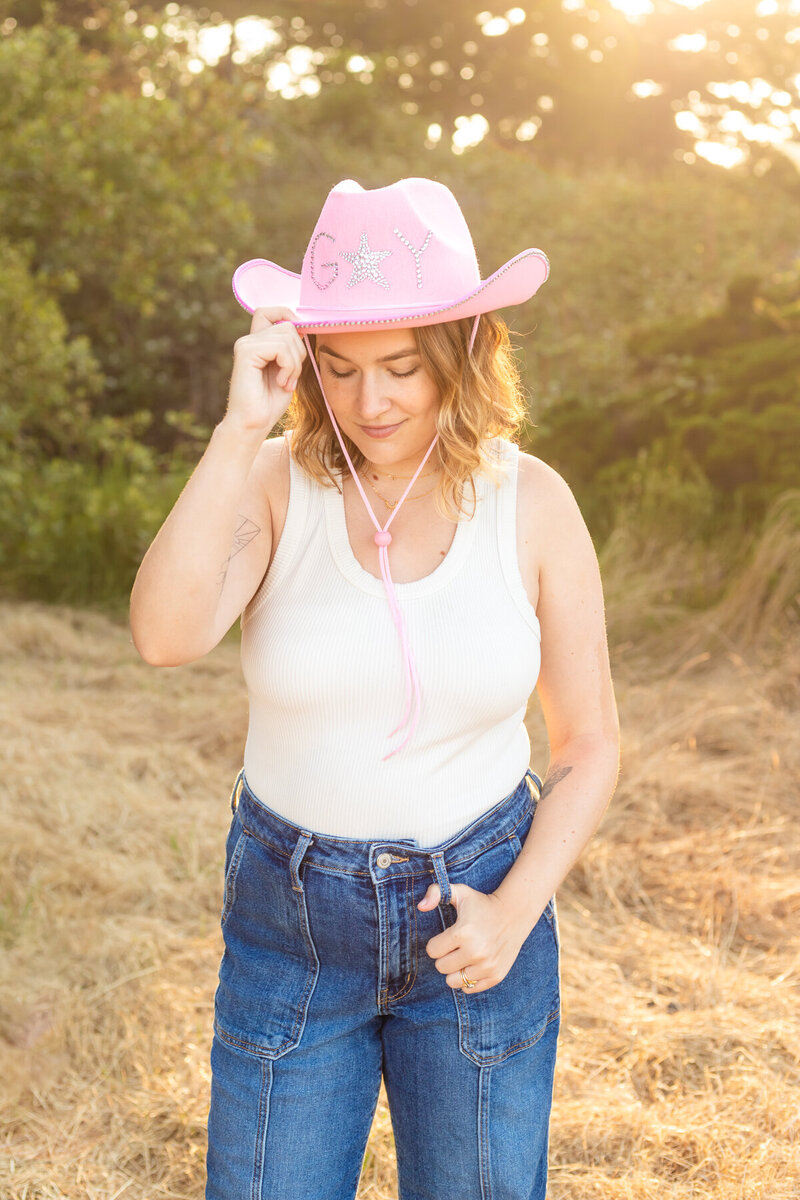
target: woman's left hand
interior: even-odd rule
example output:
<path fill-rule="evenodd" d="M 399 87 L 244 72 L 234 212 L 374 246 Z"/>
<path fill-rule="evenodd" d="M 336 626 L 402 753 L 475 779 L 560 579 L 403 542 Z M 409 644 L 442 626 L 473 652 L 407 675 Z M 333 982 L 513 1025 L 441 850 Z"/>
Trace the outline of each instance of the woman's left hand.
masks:
<path fill-rule="evenodd" d="M 487 990 L 502 981 L 509 972 L 533 926 L 521 921 L 519 912 L 514 910 L 496 893 L 482 893 L 462 883 L 451 886 L 451 899 L 458 915 L 454 924 L 427 941 L 426 951 L 435 961 L 436 969 L 445 975 L 448 986 L 461 988 L 471 995 Z M 430 910 L 440 902 L 441 894 L 438 883 L 432 883 L 418 905 L 419 909 Z M 462 966 L 468 979 L 475 980 L 476 987 L 465 987 L 460 973 Z"/>

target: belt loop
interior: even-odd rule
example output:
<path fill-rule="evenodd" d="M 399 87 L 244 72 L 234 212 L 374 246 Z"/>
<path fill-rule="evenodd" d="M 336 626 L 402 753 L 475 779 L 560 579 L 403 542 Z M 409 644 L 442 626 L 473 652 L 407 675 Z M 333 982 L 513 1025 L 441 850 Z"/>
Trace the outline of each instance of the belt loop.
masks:
<path fill-rule="evenodd" d="M 297 843 L 290 859 L 290 869 L 293 890 L 303 892 L 303 887 L 299 875 L 299 869 L 306 850 L 313 840 L 312 834 L 302 829 Z"/>
<path fill-rule="evenodd" d="M 231 811 L 235 813 L 238 807 L 239 802 L 244 784 L 244 770 L 242 768 L 237 776 L 231 795 L 230 800 Z"/>
<path fill-rule="evenodd" d="M 440 905 L 452 905 L 450 884 L 444 862 L 443 852 L 435 852 L 430 855 L 433 865 L 436 880 L 439 885 L 441 893 Z"/>
<path fill-rule="evenodd" d="M 540 798 L 542 787 L 542 781 L 537 774 L 529 769 L 526 773 L 526 778 L 534 808 L 538 803 Z"/>

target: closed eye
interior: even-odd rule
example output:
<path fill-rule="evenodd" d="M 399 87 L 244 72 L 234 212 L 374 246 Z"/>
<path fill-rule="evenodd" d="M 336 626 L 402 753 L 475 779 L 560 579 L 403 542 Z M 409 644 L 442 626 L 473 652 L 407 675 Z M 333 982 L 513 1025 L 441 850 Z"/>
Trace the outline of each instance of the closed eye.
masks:
<path fill-rule="evenodd" d="M 419 369 L 419 364 L 410 370 L 404 373 L 396 372 L 390 369 L 389 372 L 394 378 L 407 378 L 415 374 Z M 336 378 L 346 378 L 351 376 L 354 372 L 339 372 L 329 365 L 329 369 L 332 375 Z"/>

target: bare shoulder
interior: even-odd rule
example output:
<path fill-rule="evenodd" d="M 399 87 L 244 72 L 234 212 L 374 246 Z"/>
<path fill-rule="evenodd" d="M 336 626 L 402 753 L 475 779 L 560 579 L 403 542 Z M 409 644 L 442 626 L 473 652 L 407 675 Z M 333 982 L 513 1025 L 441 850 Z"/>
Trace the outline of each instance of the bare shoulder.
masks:
<path fill-rule="evenodd" d="M 562 476 L 540 458 L 520 450 L 518 459 L 516 535 L 517 555 L 520 572 L 530 603 L 535 610 L 539 608 L 544 579 L 558 570 L 559 554 L 575 546 L 576 540 L 588 535 L 571 491 Z"/>
<path fill-rule="evenodd" d="M 573 492 L 564 477 L 543 460 L 520 449 L 519 454 L 518 503 L 520 523 L 543 532 L 553 528 L 553 522 L 566 523 L 567 529 L 585 525 Z"/>
<path fill-rule="evenodd" d="M 519 451 L 517 522 L 518 552 L 524 575 L 537 585 L 537 599 L 543 598 L 545 580 L 559 580 L 565 585 L 578 586 L 579 578 L 585 584 L 596 579 L 598 574 L 597 556 L 591 536 L 572 490 L 561 474 L 539 457 Z"/>

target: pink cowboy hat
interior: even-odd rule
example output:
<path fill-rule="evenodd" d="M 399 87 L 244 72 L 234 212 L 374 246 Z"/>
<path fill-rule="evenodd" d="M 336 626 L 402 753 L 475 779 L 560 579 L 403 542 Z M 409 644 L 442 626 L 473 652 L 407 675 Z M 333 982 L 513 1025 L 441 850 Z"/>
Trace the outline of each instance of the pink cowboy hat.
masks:
<path fill-rule="evenodd" d="M 549 260 L 541 249 L 524 249 L 483 281 L 474 247 L 465 218 L 452 192 L 443 184 L 426 178 L 407 178 L 382 188 L 366 190 L 353 180 L 344 180 L 330 190 L 306 251 L 299 276 L 266 259 L 250 259 L 236 268 L 232 283 L 236 299 L 249 313 L 261 306 L 287 306 L 298 316 L 295 325 L 300 335 L 322 329 L 332 333 L 358 326 L 391 326 L 403 328 L 468 317 L 527 301 L 549 276 Z"/>

